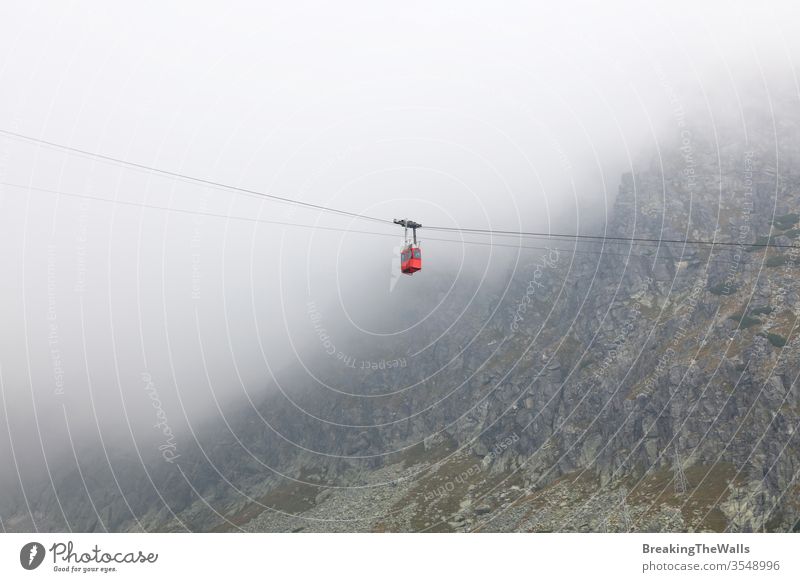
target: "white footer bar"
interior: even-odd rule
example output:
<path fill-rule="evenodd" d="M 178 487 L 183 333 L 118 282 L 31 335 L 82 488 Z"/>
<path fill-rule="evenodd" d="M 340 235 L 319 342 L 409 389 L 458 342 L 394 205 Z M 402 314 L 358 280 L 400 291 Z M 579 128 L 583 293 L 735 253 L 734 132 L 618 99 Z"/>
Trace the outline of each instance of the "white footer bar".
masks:
<path fill-rule="evenodd" d="M 799 580 L 800 536 L 792 534 L 332 534 L 32 534 L 0 534 L 0 580 L 90 579 L 125 580 L 229 580 L 250 579 L 350 581 L 485 580 L 494 582 L 504 580 L 679 580 L 698 579 L 721 580 Z"/>

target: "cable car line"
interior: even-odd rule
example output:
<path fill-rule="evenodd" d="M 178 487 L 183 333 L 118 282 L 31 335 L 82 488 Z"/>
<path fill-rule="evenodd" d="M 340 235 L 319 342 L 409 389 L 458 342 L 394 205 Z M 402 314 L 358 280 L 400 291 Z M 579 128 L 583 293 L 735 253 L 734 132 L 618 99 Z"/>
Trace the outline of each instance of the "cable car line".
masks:
<path fill-rule="evenodd" d="M 482 234 L 519 237 L 573 239 L 577 240 L 613 242 L 663 244 L 677 244 L 707 246 L 728 246 L 737 247 L 741 246 L 752 247 L 787 248 L 800 248 L 795 245 L 785 245 L 774 243 L 749 243 L 741 244 L 737 242 L 713 241 L 698 239 L 674 239 L 614 236 L 601 235 L 567 234 L 539 232 L 522 232 L 485 229 L 475 229 L 456 227 L 428 227 L 426 229 L 447 232 L 457 232 L 471 234 Z"/>
<path fill-rule="evenodd" d="M 531 236 L 497 235 L 495 236 L 515 239 L 550 240 L 557 242 L 573 244 L 590 244 L 598 246 L 615 245 L 655 248 L 662 247 L 666 249 L 675 248 L 667 245 L 690 242 L 681 240 L 676 241 L 653 239 L 628 239 L 622 236 L 616 239 L 605 239 L 598 235 L 596 239 L 575 239 L 573 235 L 557 234 L 550 235 L 542 233 L 541 235 Z M 731 251 L 735 248 L 800 248 L 799 246 L 772 244 L 750 243 L 733 243 L 723 244 L 719 242 L 714 243 L 714 246 L 722 246 L 718 249 L 711 249 L 711 243 L 709 240 L 707 245 L 698 245 L 706 250 Z"/>
<path fill-rule="evenodd" d="M 262 192 L 146 165 L 53 142 L 0 128 L 0 134 L 13 139 L 18 139 L 77 154 L 196 183 L 250 195 L 339 215 L 386 224 L 393 224 L 389 220 Z M 556 233 L 529 231 L 517 231 L 458 227 L 426 226 L 428 230 L 453 233 L 543 239 L 559 241 L 586 242 L 600 242 L 612 244 L 630 244 L 657 246 L 664 244 L 675 244 L 704 246 L 766 248 L 799 248 L 795 245 L 786 245 L 769 242 L 763 244 L 758 242 L 743 244 L 737 242 L 715 241 L 696 239 L 673 239 Z"/>
<path fill-rule="evenodd" d="M 359 234 L 395 238 L 395 234 L 385 233 L 319 225 L 298 223 L 232 215 L 158 205 L 103 197 L 18 184 L 9 182 L 0 181 L 0 185 L 27 191 L 33 191 L 112 204 L 170 212 L 181 214 L 202 216 L 244 222 L 259 223 L 337 232 L 348 234 Z M 523 250 L 556 250 L 560 252 L 602 256 L 634 257 L 668 259 L 675 259 L 678 257 L 661 256 L 651 253 L 614 253 L 606 251 L 594 251 L 560 247 L 507 244 L 495 242 L 487 242 L 430 237 L 426 239 L 432 241 L 490 247 L 499 247 Z"/>
<path fill-rule="evenodd" d="M 390 221 L 366 215 L 293 199 L 246 188 L 232 185 L 159 168 L 81 149 L 6 130 L 0 128 L 0 134 L 13 138 L 35 143 L 49 147 L 79 154 L 85 156 L 98 159 L 155 173 L 215 187 L 270 199 L 282 203 L 290 204 L 351 217 L 383 223 L 390 223 Z"/>
<path fill-rule="evenodd" d="M 157 205 L 124 200 L 106 198 L 101 196 L 96 196 L 50 189 L 0 181 L 0 185 L 25 190 L 30 190 L 62 196 L 96 201 L 116 205 L 121 205 L 139 208 L 143 208 L 183 214 L 211 217 L 229 220 L 306 228 L 314 230 L 322 230 L 349 233 L 366 234 L 396 238 L 394 234 L 333 227 L 311 224 L 306 224 L 223 214 L 204 211 Z"/>

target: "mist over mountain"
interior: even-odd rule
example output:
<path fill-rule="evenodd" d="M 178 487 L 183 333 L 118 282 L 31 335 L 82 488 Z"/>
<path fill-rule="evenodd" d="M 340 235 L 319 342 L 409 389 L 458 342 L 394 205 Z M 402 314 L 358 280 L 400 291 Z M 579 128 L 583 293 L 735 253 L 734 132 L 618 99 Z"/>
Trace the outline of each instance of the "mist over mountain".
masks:
<path fill-rule="evenodd" d="M 469 2 L 432 7 L 418 2 L 392 12 L 361 4 L 264 7 L 246 19 L 198 6 L 192 13 L 166 7 L 156 22 L 139 9 L 124 15 L 98 2 L 72 9 L 45 4 L 7 9 L 0 36 L 0 191 L 2 258 L 0 360 L 0 525 L 9 531 L 792 531 L 799 521 L 798 387 L 796 247 L 800 229 L 800 157 L 796 38 L 789 33 L 796 7 L 680 3 L 486 7 Z M 399 272 L 402 232 L 392 218 L 420 220 L 424 268 L 409 278 Z"/>
<path fill-rule="evenodd" d="M 715 134 L 687 119 L 676 124 L 674 148 L 646 158 L 621 178 L 602 246 L 538 240 L 550 250 L 528 250 L 490 276 L 442 269 L 435 276 L 400 280 L 392 293 L 398 309 L 370 314 L 374 330 L 353 330 L 354 322 L 331 314 L 331 305 L 311 297 L 306 306 L 302 360 L 276 371 L 260 388 L 220 405 L 218 417 L 140 439 L 138 455 L 130 448 L 113 448 L 108 459 L 96 448 L 78 452 L 80 471 L 66 459 L 54 466 L 55 483 L 25 483 L 31 513 L 6 506 L 3 515 L 6 528 L 43 529 L 110 530 L 431 530 L 787 530 L 796 524 L 798 391 L 795 383 L 800 365 L 793 341 L 799 297 L 795 287 L 796 251 L 755 246 L 768 239 L 789 247 L 798 235 L 797 199 L 800 152 L 794 138 L 800 118 L 783 110 L 776 130 L 758 115 L 746 117 L 747 139 L 734 139 L 740 128 L 717 123 Z M 688 239 L 720 242 L 714 247 L 662 242 Z M 158 393 L 161 379 L 142 377 L 143 390 Z M 661 240 L 658 244 L 625 243 L 613 237 Z M 159 407 L 153 418 L 172 422 Z M 714 136 L 730 144 L 718 150 Z"/>

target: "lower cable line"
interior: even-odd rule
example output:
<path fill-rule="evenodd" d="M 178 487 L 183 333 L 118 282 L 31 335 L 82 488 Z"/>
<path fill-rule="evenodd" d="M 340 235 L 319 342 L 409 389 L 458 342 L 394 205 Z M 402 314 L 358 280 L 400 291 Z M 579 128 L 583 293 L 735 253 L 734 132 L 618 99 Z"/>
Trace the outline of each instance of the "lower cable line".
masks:
<path fill-rule="evenodd" d="M 110 204 L 195 216 L 211 217 L 224 220 L 317 230 L 393 238 L 397 238 L 396 234 L 329 226 L 282 221 L 243 216 L 223 214 L 206 211 L 181 208 L 96 196 L 0 181 L 0 185 L 24 191 L 31 191 Z M 521 245 L 460 239 L 462 240 L 432 237 L 425 237 L 426 241 L 442 242 L 455 244 L 527 250 L 552 251 L 600 256 L 633 257 L 649 258 L 663 260 L 690 260 L 698 258 L 693 256 L 675 257 L 658 253 L 615 253 L 604 250 L 591 250 L 553 246 Z M 588 241 L 553 240 L 553 242 L 571 242 L 575 244 Z M 710 262 L 728 262 L 715 259 L 704 259 Z"/>

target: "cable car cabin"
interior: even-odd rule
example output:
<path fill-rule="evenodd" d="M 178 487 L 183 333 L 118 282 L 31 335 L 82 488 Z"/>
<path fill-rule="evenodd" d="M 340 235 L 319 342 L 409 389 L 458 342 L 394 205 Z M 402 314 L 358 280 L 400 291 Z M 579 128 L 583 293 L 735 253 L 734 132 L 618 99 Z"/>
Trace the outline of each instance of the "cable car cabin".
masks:
<path fill-rule="evenodd" d="M 402 273 L 410 275 L 422 269 L 421 249 L 417 246 L 410 245 L 401 252 L 401 269 Z"/>
<path fill-rule="evenodd" d="M 414 221 L 406 219 L 395 219 L 394 223 L 404 227 L 404 246 L 401 252 L 401 272 L 410 275 L 421 270 L 422 266 L 421 250 L 417 239 L 416 230 L 422 227 L 422 225 Z M 412 229 L 412 237 L 409 237 L 408 229 Z"/>

